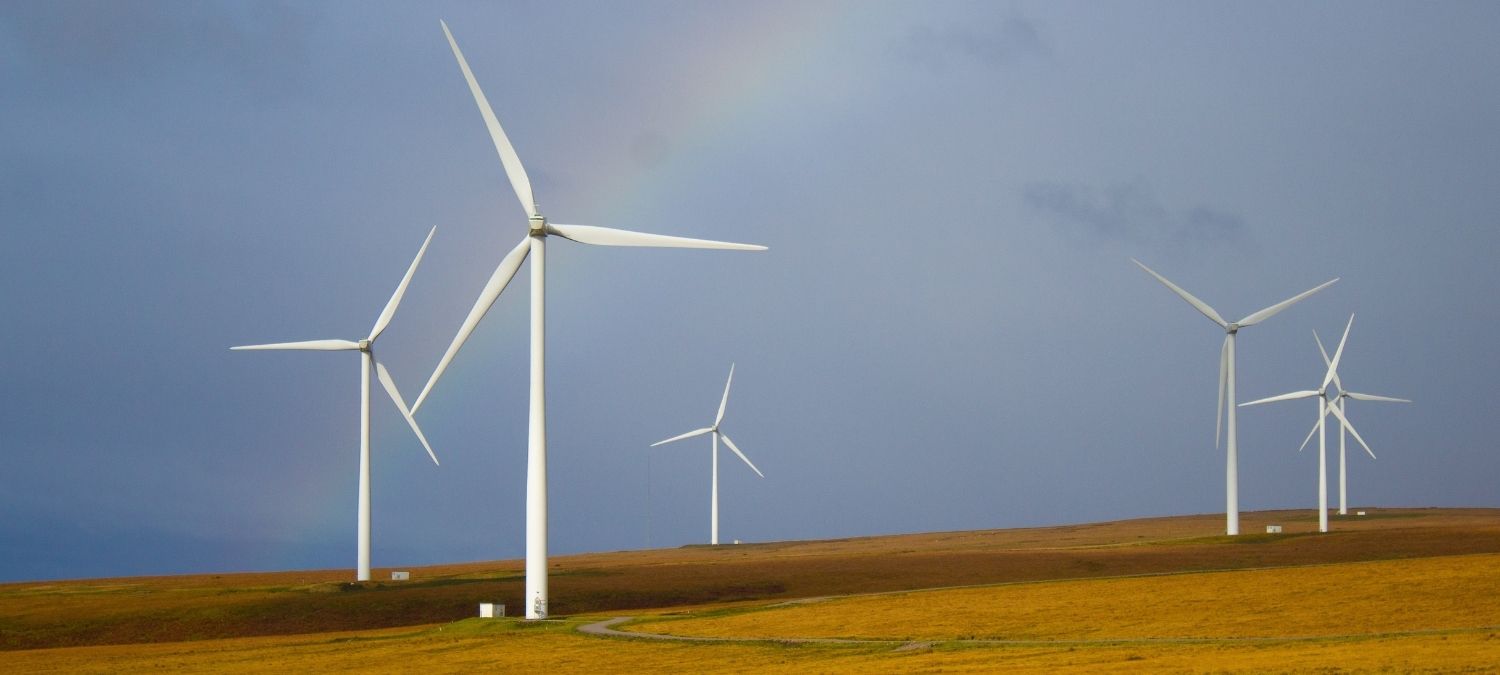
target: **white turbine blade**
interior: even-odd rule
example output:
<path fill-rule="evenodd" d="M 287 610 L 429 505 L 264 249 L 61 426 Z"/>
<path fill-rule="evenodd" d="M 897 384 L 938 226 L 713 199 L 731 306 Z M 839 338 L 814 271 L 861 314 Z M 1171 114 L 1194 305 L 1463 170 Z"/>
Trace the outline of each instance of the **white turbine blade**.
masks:
<path fill-rule="evenodd" d="M 1325 366 L 1330 366 L 1332 363 L 1318 335 L 1316 330 L 1313 330 L 1314 336 L 1321 355 L 1325 363 Z M 1334 382 L 1341 392 L 1343 391 L 1343 386 L 1340 378 L 1335 370 L 1333 378 Z"/>
<path fill-rule="evenodd" d="M 718 432 L 719 438 L 724 441 L 727 446 L 738 456 L 758 475 L 763 478 L 765 477 L 761 472 L 737 447 L 728 436 L 721 432 Z"/>
<path fill-rule="evenodd" d="M 724 416 L 727 403 L 727 399 L 732 381 L 734 370 L 734 364 L 732 363 L 728 378 L 726 381 L 726 385 L 716 417 L 714 425 L 716 427 L 721 423 Z"/>
<path fill-rule="evenodd" d="M 713 426 L 692 431 L 651 444 L 650 448 L 680 440 L 705 434 L 714 431 Z"/>
<path fill-rule="evenodd" d="M 528 235 L 501 261 L 482 291 L 448 349 L 445 353 L 413 406 L 413 410 L 419 409 L 456 354 L 480 321 L 501 294 L 529 252 L 530 238 Z"/>
<path fill-rule="evenodd" d="M 499 123 L 491 107 L 473 75 L 469 66 L 446 23 L 440 20 L 444 32 L 482 115 L 503 165 L 506 174 L 516 194 L 528 216 L 537 216 L 530 183 L 518 156 Z"/>
<path fill-rule="evenodd" d="M 1240 320 L 1238 324 L 1242 326 L 1250 326 L 1265 320 L 1314 293 L 1340 280 L 1336 278 L 1281 302 L 1253 313 Z"/>
<path fill-rule="evenodd" d="M 1176 285 L 1137 260 L 1131 257 L 1132 261 L 1202 313 L 1221 327 L 1227 327 L 1228 323 L 1210 306 Z"/>
<path fill-rule="evenodd" d="M 1306 448 L 1311 439 L 1317 432 L 1319 428 L 1319 424 L 1315 422 L 1311 429 L 1301 445 L 1298 449 L 1299 452 Z"/>
<path fill-rule="evenodd" d="M 435 225 L 430 231 L 415 258 L 387 304 L 377 319 L 368 338 L 372 342 L 378 338 L 388 325 L 404 295 L 411 280 L 428 247 L 435 232 Z"/>
<path fill-rule="evenodd" d="M 1369 445 L 1363 439 L 1344 414 L 1339 410 L 1337 406 L 1329 406 L 1328 409 L 1335 417 L 1338 417 L 1344 429 L 1348 431 L 1364 448 L 1372 458 L 1376 457 Z"/>
<path fill-rule="evenodd" d="M 1318 396 L 1320 392 L 1315 390 L 1305 390 L 1274 396 L 1239 404 L 1239 407 L 1243 407 L 1273 402 L 1306 398 Z"/>
<path fill-rule="evenodd" d="M 1341 359 L 1342 353 L 1346 343 L 1349 332 L 1352 327 L 1352 323 L 1354 316 L 1352 313 L 1340 342 L 1330 363 L 1321 387 L 1326 388 L 1336 374 L 1338 365 Z"/>
<path fill-rule="evenodd" d="M 556 224 L 548 223 L 546 227 L 548 232 L 579 243 L 612 246 L 687 248 L 761 251 L 766 250 L 765 246 L 652 234 L 626 230 L 593 226 Z"/>
<path fill-rule="evenodd" d="M 428 441 L 412 415 L 388 371 L 381 363 L 375 360 L 375 366 L 378 378 L 390 397 L 430 456 L 435 465 L 439 464 L 438 460 Z"/>
<path fill-rule="evenodd" d="M 1384 402 L 1407 403 L 1413 402 L 1408 399 L 1390 397 L 1352 392 L 1345 392 L 1344 395 L 1355 400 Z"/>
<path fill-rule="evenodd" d="M 1216 409 L 1216 417 L 1215 448 L 1219 447 L 1221 433 L 1227 380 L 1229 337 L 1227 334 L 1221 350 L 1218 392 L 1218 403 Z"/>
<path fill-rule="evenodd" d="M 239 346 L 230 347 L 231 350 L 311 350 L 322 351 L 359 350 L 359 343 L 347 340 L 313 340 L 307 341 Z"/>

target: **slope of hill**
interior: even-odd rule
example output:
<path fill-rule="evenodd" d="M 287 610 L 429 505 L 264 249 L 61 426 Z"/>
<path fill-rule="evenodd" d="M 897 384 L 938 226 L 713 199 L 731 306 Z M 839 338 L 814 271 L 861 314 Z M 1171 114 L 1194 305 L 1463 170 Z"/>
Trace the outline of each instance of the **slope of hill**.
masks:
<path fill-rule="evenodd" d="M 1249 533 L 1273 522 L 1285 525 L 1284 535 L 1215 536 L 1223 517 L 1210 515 L 1146 519 L 1060 527 L 941 533 L 561 556 L 553 559 L 552 591 L 554 611 L 561 615 L 803 598 L 966 585 L 1430 557 L 1500 552 L 1500 509 L 1388 509 L 1360 518 L 1335 519 L 1333 532 L 1317 535 L 1314 515 L 1306 511 L 1246 513 L 1242 522 Z M 521 560 L 413 568 L 411 582 L 346 583 L 347 570 L 112 579 L 0 585 L 0 649 L 11 650 L 322 633 L 437 624 L 473 616 L 478 601 L 497 601 L 516 608 L 523 585 Z"/>

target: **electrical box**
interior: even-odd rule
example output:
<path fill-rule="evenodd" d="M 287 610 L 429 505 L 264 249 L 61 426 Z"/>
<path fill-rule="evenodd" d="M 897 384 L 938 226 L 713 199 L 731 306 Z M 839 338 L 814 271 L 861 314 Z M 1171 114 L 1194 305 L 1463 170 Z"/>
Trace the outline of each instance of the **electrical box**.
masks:
<path fill-rule="evenodd" d="M 505 605 L 500 603 L 480 603 L 479 608 L 479 616 L 482 618 L 499 618 L 505 616 Z"/>

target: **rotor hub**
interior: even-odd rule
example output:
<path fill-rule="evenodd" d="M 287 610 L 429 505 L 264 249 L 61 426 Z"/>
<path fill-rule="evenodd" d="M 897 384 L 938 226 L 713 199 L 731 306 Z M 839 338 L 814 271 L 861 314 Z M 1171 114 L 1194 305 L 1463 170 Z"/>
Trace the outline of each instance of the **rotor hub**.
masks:
<path fill-rule="evenodd" d="M 544 216 L 538 215 L 528 218 L 529 236 L 546 236 L 546 220 Z"/>
<path fill-rule="evenodd" d="M 363 339 L 358 342 L 358 347 L 359 351 L 366 352 L 370 352 L 372 345 L 372 340 L 368 339 Z"/>
<path fill-rule="evenodd" d="M 1225 328 L 1226 333 L 1231 334 L 1236 334 L 1240 327 L 1239 323 L 1229 323 Z"/>

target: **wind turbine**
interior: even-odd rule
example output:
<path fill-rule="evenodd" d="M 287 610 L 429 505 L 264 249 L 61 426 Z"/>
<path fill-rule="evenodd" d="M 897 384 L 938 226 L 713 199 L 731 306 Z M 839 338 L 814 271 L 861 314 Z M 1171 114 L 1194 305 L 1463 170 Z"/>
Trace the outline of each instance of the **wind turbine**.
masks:
<path fill-rule="evenodd" d="M 1339 469 L 1339 515 L 1347 515 L 1347 500 L 1346 447 L 1346 432 L 1353 431 L 1353 427 L 1346 423 L 1347 415 L 1340 418 Z M 1340 413 L 1347 413 L 1346 399 L 1381 402 L 1412 403 L 1409 399 L 1398 398 L 1352 392 L 1345 389 L 1340 380 L 1339 374 L 1335 373 L 1334 382 L 1340 391 L 1338 397 L 1329 405 L 1337 408 Z M 1325 363 L 1330 361 L 1315 330 L 1314 335 Z M 1360 443 L 1374 459 L 1374 454 L 1361 438 Z M 1311 431 L 1302 446 L 1305 447 L 1311 437 Z"/>
<path fill-rule="evenodd" d="M 387 370 L 373 355 L 373 344 L 388 326 L 435 232 L 435 226 L 429 233 L 421 248 L 387 304 L 378 317 L 368 337 L 360 341 L 338 340 L 319 340 L 230 347 L 234 350 L 274 350 L 359 351 L 361 358 L 361 402 L 357 540 L 357 581 L 370 580 L 370 521 L 371 517 L 370 494 L 370 372 L 373 367 L 383 387 L 436 465 L 438 460 Z"/>
<path fill-rule="evenodd" d="M 1226 534 L 1239 535 L 1239 520 L 1237 474 L 1237 426 L 1235 398 L 1236 356 L 1235 346 L 1237 332 L 1242 328 L 1265 320 L 1312 294 L 1336 282 L 1336 278 L 1286 300 L 1253 313 L 1236 322 L 1227 322 L 1211 307 L 1132 257 L 1132 261 L 1222 328 L 1226 334 L 1221 351 L 1215 441 L 1218 446 L 1221 424 L 1227 407 L 1226 514 Z"/>
<path fill-rule="evenodd" d="M 527 174 L 445 22 L 440 22 L 451 48 L 488 129 L 510 183 L 526 213 L 529 227 L 525 237 L 500 262 L 416 401 L 413 409 L 419 409 L 446 368 L 530 253 L 531 257 L 530 378 L 527 476 L 526 619 L 543 619 L 548 615 L 546 488 L 545 390 L 544 386 L 545 244 L 547 236 L 555 235 L 581 243 L 598 245 L 753 250 L 766 250 L 761 246 L 676 237 L 600 227 L 551 223 L 539 213 Z"/>
<path fill-rule="evenodd" d="M 1344 421 L 1342 413 L 1328 404 L 1327 387 L 1335 379 L 1337 367 L 1354 318 L 1352 314 L 1333 358 L 1327 364 L 1327 370 L 1320 386 L 1315 390 L 1307 390 L 1278 395 L 1240 404 L 1241 407 L 1279 401 L 1316 397 L 1318 401 L 1318 415 L 1315 429 L 1320 439 L 1319 454 L 1319 532 L 1328 532 L 1326 457 L 1326 440 L 1324 432 L 1324 421 L 1330 412 Z"/>
<path fill-rule="evenodd" d="M 712 433 L 711 526 L 711 545 L 718 545 L 719 520 L 718 485 L 718 443 L 720 439 L 760 477 L 765 477 L 755 466 L 719 428 L 724 416 L 734 369 L 733 363 L 714 423 L 709 427 L 695 430 L 654 443 L 649 447 L 655 447 L 676 441 Z"/>

